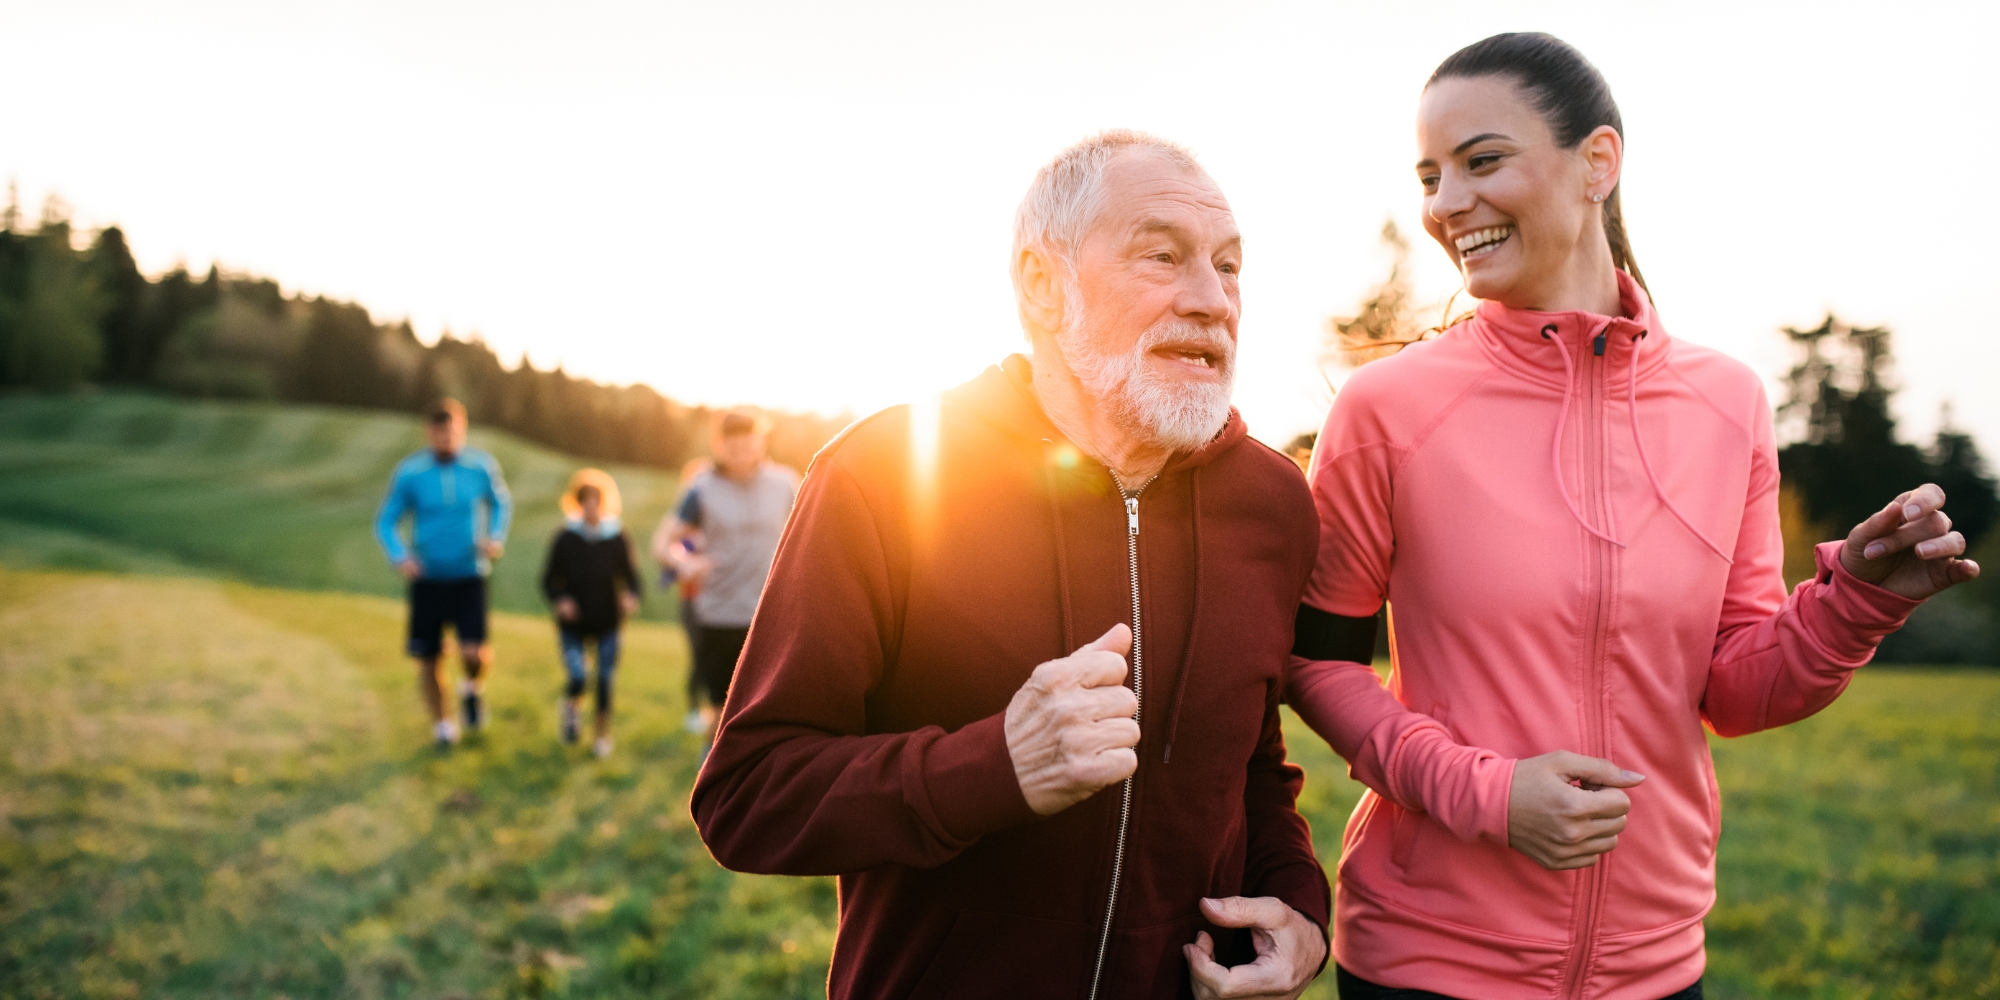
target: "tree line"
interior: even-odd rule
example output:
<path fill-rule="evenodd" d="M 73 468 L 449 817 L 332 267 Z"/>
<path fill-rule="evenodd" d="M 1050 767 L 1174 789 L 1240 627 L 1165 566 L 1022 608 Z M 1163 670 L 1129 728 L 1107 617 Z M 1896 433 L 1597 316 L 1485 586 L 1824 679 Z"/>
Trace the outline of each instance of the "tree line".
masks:
<path fill-rule="evenodd" d="M 199 276 L 180 266 L 154 279 L 140 271 L 122 230 L 114 225 L 80 239 L 61 204 L 52 198 L 35 224 L 25 226 L 15 197 L 0 213 L 0 386 L 56 391 L 92 384 L 151 390 L 197 398 L 286 401 L 415 412 L 444 395 L 463 401 L 472 420 L 590 460 L 676 469 L 707 450 L 714 413 L 705 407 L 682 405 L 643 385 L 607 385 L 536 367 L 525 357 L 509 369 L 486 343 L 447 336 L 425 345 L 406 322 L 378 323 L 362 305 L 321 296 L 286 294 L 273 279 L 210 269 Z M 847 422 L 847 418 L 770 412 L 772 457 L 802 469 L 817 449 Z"/>

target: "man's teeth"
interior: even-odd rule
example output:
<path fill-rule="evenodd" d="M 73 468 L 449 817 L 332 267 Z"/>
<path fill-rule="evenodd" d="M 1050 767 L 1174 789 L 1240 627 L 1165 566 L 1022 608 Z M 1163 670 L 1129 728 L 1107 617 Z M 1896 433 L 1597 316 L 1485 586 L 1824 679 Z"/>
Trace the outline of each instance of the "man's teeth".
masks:
<path fill-rule="evenodd" d="M 1505 240 L 1512 232 L 1512 226 L 1498 226 L 1474 231 L 1457 238 L 1454 244 L 1463 256 L 1485 251 Z"/>

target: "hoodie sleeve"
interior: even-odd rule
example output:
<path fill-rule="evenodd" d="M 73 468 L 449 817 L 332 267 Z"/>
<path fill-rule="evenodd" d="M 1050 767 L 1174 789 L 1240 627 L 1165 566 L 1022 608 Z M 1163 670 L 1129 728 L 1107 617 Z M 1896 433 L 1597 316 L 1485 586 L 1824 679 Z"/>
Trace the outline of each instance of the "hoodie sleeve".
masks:
<path fill-rule="evenodd" d="M 1279 710 L 1282 692 L 1274 686 L 1267 704 L 1260 744 L 1251 759 L 1245 787 L 1245 808 L 1249 841 L 1245 861 L 1244 896 L 1273 896 L 1314 921 L 1324 930 L 1331 928 L 1331 887 L 1314 851 L 1308 822 L 1296 811 L 1296 799 L 1304 784 L 1304 770 L 1287 761 Z"/>
<path fill-rule="evenodd" d="M 1782 577 L 1783 545 L 1778 508 L 1779 471 L 1768 406 L 1760 390 L 1750 482 L 1722 608 L 1716 644 L 1701 708 L 1703 716 L 1718 735 L 1738 736 L 1801 721 L 1831 704 L 1845 689 L 1855 670 L 1869 661 L 1883 638 L 1899 628 L 1919 603 L 1857 579 L 1840 564 L 1841 541 L 1823 543 L 1815 548 L 1816 575 L 1785 596 Z"/>
<path fill-rule="evenodd" d="M 1459 745 L 1440 722 L 1401 704 L 1367 663 L 1292 657 L 1286 698 L 1305 722 L 1350 764 L 1351 777 L 1401 806 L 1430 815 L 1462 840 L 1484 839 L 1504 846 L 1507 841 L 1507 805 L 1515 761 L 1489 750 Z M 1373 616 L 1385 601 L 1395 546 L 1393 517 L 1394 469 L 1405 451 L 1381 426 L 1363 370 L 1337 398 L 1315 447 L 1309 478 L 1320 524 L 1319 554 L 1304 603 L 1323 612 L 1349 617 Z"/>
<path fill-rule="evenodd" d="M 406 478 L 404 469 L 400 464 L 392 474 L 390 486 L 376 517 L 375 530 L 377 540 L 391 564 L 399 564 L 409 557 L 409 550 L 400 533 L 400 522 L 408 509 L 408 498 L 406 492 Z"/>
<path fill-rule="evenodd" d="M 824 455 L 821 468 L 806 478 L 793 516 L 788 523 L 728 697 L 718 735 L 692 793 L 691 811 L 706 844 L 720 864 L 737 871 L 792 875 L 835 875 L 890 864 L 929 868 L 945 863 L 988 833 L 1036 819 L 1021 793 L 1005 743 L 1002 715 L 991 716 L 950 733 L 934 725 L 911 732 L 867 734 L 866 700 L 882 679 L 890 646 L 899 630 L 890 566 L 876 518 L 852 474 Z"/>

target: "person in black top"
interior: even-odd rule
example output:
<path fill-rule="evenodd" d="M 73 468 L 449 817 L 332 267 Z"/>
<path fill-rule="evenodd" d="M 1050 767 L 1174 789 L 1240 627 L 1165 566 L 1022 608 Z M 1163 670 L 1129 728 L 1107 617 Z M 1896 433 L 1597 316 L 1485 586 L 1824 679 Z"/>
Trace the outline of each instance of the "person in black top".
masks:
<path fill-rule="evenodd" d="M 542 590 L 555 612 L 567 681 L 561 708 L 563 742 L 578 741 L 580 702 L 586 686 L 586 642 L 595 644 L 597 665 L 593 751 L 601 758 L 611 753 L 612 690 L 619 650 L 619 630 L 624 618 L 638 609 L 641 587 L 628 539 L 617 516 L 619 505 L 616 485 L 606 473 L 589 468 L 574 475 L 562 502 L 568 521 L 553 539 L 542 575 Z"/>

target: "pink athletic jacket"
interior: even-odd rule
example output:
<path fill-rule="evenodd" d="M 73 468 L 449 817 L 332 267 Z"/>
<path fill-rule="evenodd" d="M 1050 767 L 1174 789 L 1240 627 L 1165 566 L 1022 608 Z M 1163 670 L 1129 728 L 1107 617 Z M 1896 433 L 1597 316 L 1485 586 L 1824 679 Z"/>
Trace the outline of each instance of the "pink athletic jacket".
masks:
<path fill-rule="evenodd" d="M 1727 737 L 1792 723 L 1825 708 L 1916 604 L 1854 578 L 1839 566 L 1837 543 L 1818 547 L 1818 577 L 1784 594 L 1772 418 L 1758 377 L 1721 353 L 1669 338 L 1643 292 L 1621 271 L 1622 316 L 1521 311 L 1486 302 L 1470 321 L 1356 372 L 1339 395 L 1316 447 L 1309 476 L 1322 524 L 1319 557 L 1305 603 L 1338 616 L 1370 616 L 1389 601 L 1394 672 L 1386 691 L 1367 664 L 1293 659 L 1287 699 L 1369 789 L 1348 823 L 1338 872 L 1335 958 L 1352 973 L 1384 985 L 1490 1000 L 1561 998 L 1655 1000 L 1693 984 L 1704 971 L 1702 918 L 1712 905 L 1720 801 L 1702 724 Z M 1507 806 L 1514 761 L 1566 748 L 1643 773 L 1619 847 L 1588 869 L 1553 873 L 1507 847 Z"/>

